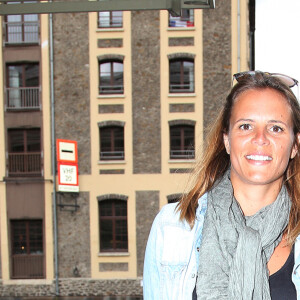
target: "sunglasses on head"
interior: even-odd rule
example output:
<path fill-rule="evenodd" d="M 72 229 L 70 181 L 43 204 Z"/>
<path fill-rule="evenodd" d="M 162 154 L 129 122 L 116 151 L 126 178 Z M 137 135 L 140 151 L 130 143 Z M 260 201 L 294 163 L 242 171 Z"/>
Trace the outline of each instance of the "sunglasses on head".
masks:
<path fill-rule="evenodd" d="M 242 72 L 234 74 L 233 77 L 232 86 L 234 82 L 235 79 L 238 82 L 240 82 L 249 78 L 250 77 L 255 77 L 255 75 L 261 73 L 277 78 L 286 85 L 291 88 L 295 86 L 298 86 L 298 81 L 295 79 L 289 76 L 283 74 L 277 73 L 273 73 L 257 71 L 245 71 L 247 72 Z"/>

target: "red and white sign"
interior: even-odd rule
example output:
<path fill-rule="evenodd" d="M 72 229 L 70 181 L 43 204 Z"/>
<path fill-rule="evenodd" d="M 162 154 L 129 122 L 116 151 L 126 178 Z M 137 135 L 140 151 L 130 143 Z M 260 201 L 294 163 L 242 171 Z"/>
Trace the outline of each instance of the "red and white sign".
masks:
<path fill-rule="evenodd" d="M 76 164 L 70 164 L 58 163 L 58 189 L 59 191 L 68 192 L 79 192 L 78 175 L 78 165 Z"/>
<path fill-rule="evenodd" d="M 57 139 L 57 161 L 60 162 L 65 162 L 78 163 L 77 146 L 77 142 L 75 141 L 59 139 Z"/>
<path fill-rule="evenodd" d="M 63 140 L 59 139 L 57 141 L 57 155 L 58 177 L 58 191 L 65 192 L 79 192 L 78 173 L 78 166 L 77 145 L 76 141 Z"/>

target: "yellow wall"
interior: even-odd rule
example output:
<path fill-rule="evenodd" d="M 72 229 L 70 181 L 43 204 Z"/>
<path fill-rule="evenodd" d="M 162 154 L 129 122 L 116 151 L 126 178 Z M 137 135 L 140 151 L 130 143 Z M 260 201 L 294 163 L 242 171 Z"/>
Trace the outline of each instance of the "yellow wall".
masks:
<path fill-rule="evenodd" d="M 231 27 L 232 33 L 232 74 L 240 72 L 249 70 L 249 38 L 248 34 L 249 28 L 248 0 L 231 0 L 232 10 L 232 16 L 231 14 L 232 22 L 232 29 Z"/>

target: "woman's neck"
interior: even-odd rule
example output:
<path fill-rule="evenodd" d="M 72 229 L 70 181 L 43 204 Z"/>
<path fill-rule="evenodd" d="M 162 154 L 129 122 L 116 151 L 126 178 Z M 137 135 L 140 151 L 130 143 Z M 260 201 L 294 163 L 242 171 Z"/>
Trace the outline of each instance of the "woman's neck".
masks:
<path fill-rule="evenodd" d="M 282 184 L 282 183 L 273 184 L 267 185 L 251 185 L 247 184 L 243 185 L 239 182 L 238 186 L 232 181 L 233 191 L 234 189 L 234 195 L 240 206 L 245 216 L 249 216 L 253 215 L 258 211 L 264 207 L 274 202 L 279 194 Z"/>

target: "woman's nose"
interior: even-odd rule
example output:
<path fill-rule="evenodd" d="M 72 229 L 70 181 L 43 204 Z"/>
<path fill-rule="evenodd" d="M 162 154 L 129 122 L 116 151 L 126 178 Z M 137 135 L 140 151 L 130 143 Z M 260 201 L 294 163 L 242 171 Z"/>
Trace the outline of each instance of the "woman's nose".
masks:
<path fill-rule="evenodd" d="M 256 129 L 254 133 L 253 133 L 254 135 L 252 141 L 254 143 L 258 145 L 265 145 L 269 143 L 269 141 L 267 135 L 267 131 L 266 133 L 265 129 Z"/>

